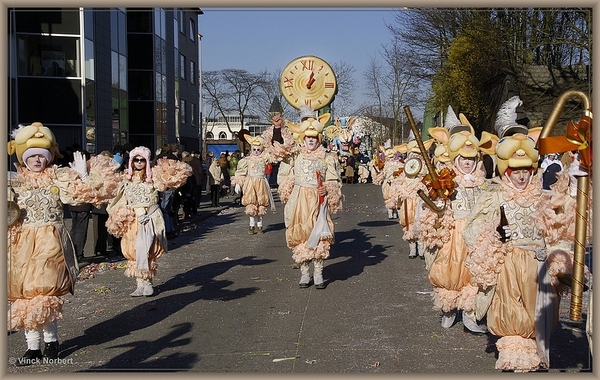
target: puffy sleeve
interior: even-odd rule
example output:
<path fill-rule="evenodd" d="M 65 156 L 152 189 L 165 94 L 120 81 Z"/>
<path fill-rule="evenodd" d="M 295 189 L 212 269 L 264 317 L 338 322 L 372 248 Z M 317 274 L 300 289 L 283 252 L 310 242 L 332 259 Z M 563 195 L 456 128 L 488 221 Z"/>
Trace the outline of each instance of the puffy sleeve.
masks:
<path fill-rule="evenodd" d="M 500 219 L 499 210 L 499 194 L 495 191 L 483 191 L 477 199 L 472 213 L 463 231 L 463 236 L 468 250 L 468 254 L 465 264 L 470 270 L 472 277 L 472 283 L 485 289 L 496 284 L 497 276 L 504 261 L 504 256 L 512 250 L 512 240 L 502 243 L 499 239 L 499 235 L 496 229 Z"/>
<path fill-rule="evenodd" d="M 327 164 L 327 171 L 325 177 L 325 181 L 336 181 L 340 183 L 341 183 L 340 173 L 339 169 L 338 162 L 332 155 L 328 154 L 327 156 L 326 154 L 325 160 Z"/>
<path fill-rule="evenodd" d="M 271 145 L 273 134 L 273 126 L 263 132 L 263 137 L 267 143 L 265 146 L 265 150 L 269 155 L 270 158 L 273 163 L 282 161 L 285 157 L 295 152 L 295 148 L 296 144 L 292 133 L 287 127 L 283 127 L 281 131 L 284 143 L 282 144 L 274 140 Z"/>
<path fill-rule="evenodd" d="M 575 227 L 577 200 L 569 195 L 569 178 L 567 168 L 557 175 L 557 182 L 551 186 L 550 190 L 544 192 L 536 210 L 531 216 L 535 223 L 536 227 L 540 230 L 544 237 L 547 245 L 551 246 L 559 244 L 559 242 L 564 240 L 573 241 L 575 234 Z M 593 231 L 592 224 L 592 188 L 588 189 L 588 223 L 586 237 L 591 240 Z"/>
<path fill-rule="evenodd" d="M 119 188 L 116 195 L 107 206 L 108 218 L 106 222 L 107 231 L 112 235 L 118 237 L 122 237 L 130 226 L 136 219 L 135 212 L 132 207 L 128 205 L 128 201 L 126 196 L 124 196 L 125 184 L 124 182 Z"/>
<path fill-rule="evenodd" d="M 89 175 L 87 180 L 82 180 L 79 175 L 74 169 L 68 168 L 56 168 L 56 184 L 60 189 L 61 202 L 74 205 L 85 203 L 90 203 L 96 206 L 108 203 L 116 194 L 122 179 L 120 173 L 116 172 L 117 164 L 112 158 L 101 155 L 97 155 L 90 158 L 87 162 Z"/>
<path fill-rule="evenodd" d="M 549 277 L 559 293 L 563 293 L 569 290 L 569 287 L 560 281 L 559 277 L 564 275 L 571 276 L 573 269 L 575 234 L 575 226 L 577 202 L 576 198 L 569 195 L 569 178 L 567 168 L 558 174 L 556 183 L 551 186 L 550 190 L 545 191 L 542 196 L 535 212 L 531 214 L 532 221 L 544 236 L 548 255 L 547 261 Z M 593 228 L 592 223 L 592 188 L 588 189 L 588 222 L 586 236 L 586 245 L 591 241 Z M 589 281 L 590 272 L 588 267 L 584 265 L 584 282 Z"/>
<path fill-rule="evenodd" d="M 329 210 L 333 213 L 336 213 L 342 210 L 342 205 L 343 195 L 341 190 L 342 184 L 339 172 L 337 168 L 337 160 L 331 155 L 326 155 L 327 168 L 327 172 L 325 176 L 325 180 L 323 183 L 327 190 L 327 197 Z"/>
<path fill-rule="evenodd" d="M 238 163 L 236 171 L 234 175 L 235 176 L 231 176 L 231 185 L 234 186 L 238 185 L 242 186 L 246 177 L 248 174 L 248 159 L 244 158 L 238 162 Z"/>
<path fill-rule="evenodd" d="M 284 160 L 280 162 L 277 177 L 278 188 L 278 192 L 281 202 L 285 204 L 288 200 L 291 195 L 294 186 L 295 180 L 293 171 L 294 159 L 292 156 L 287 156 Z"/>
<path fill-rule="evenodd" d="M 159 191 L 164 191 L 168 189 L 175 189 L 180 187 L 186 183 L 188 177 L 192 175 L 193 173 L 191 166 L 184 162 L 170 159 L 163 157 L 158 160 L 156 164 L 152 169 L 152 175 L 155 188 Z"/>

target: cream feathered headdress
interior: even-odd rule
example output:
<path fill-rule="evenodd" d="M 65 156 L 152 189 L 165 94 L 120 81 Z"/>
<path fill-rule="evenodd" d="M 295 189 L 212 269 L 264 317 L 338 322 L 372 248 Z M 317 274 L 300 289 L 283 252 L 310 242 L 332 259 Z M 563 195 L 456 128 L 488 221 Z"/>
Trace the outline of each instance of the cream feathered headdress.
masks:
<path fill-rule="evenodd" d="M 523 103 L 519 96 L 513 96 L 505 102 L 503 104 L 498 111 L 495 123 L 495 127 L 498 137 L 501 138 L 517 133 L 522 133 L 527 135 L 528 131 L 527 127 L 519 124 L 516 122 L 517 114 L 516 110 L 518 106 L 522 105 Z"/>
<path fill-rule="evenodd" d="M 516 122 L 517 113 L 515 109 L 523 103 L 518 96 L 513 96 L 503 104 L 498 112 L 495 125 L 498 135 L 500 139 L 496 146 L 497 164 L 498 172 L 502 177 L 508 168 L 537 168 L 539 155 L 535 145 L 543 127 L 538 127 L 530 129 Z"/>

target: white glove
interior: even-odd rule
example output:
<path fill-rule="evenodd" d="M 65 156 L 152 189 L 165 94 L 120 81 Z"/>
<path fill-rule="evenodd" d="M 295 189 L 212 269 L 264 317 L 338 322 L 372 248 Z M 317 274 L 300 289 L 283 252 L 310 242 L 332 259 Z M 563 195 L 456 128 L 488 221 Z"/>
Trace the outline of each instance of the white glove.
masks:
<path fill-rule="evenodd" d="M 236 184 L 235 189 L 234 189 L 236 194 L 240 194 L 241 190 L 241 188 L 239 184 Z"/>
<path fill-rule="evenodd" d="M 568 169 L 569 181 L 569 192 L 572 197 L 577 196 L 577 177 L 584 177 L 590 174 L 580 169 L 580 163 L 578 158 L 578 154 L 576 154 L 573 160 Z"/>
<path fill-rule="evenodd" d="M 73 155 L 74 159 L 72 163 L 69 163 L 70 167 L 76 171 L 77 171 L 80 176 L 80 178 L 84 181 L 88 179 L 87 165 L 85 157 L 83 153 L 79 151 L 73 153 Z"/>

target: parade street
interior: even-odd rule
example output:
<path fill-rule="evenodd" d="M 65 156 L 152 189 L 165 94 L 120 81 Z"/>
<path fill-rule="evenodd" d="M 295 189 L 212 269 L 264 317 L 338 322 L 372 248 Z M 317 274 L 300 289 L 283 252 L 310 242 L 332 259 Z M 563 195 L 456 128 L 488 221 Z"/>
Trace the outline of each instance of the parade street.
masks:
<path fill-rule="evenodd" d="M 112 270 L 101 271 L 76 283 L 75 294 L 64 296 L 63 319 L 59 321 L 60 355 L 56 362 L 17 367 L 13 364 L 26 350 L 23 331 L 8 332 L 8 373 L 77 372 L 187 371 L 202 373 L 237 373 L 322 374 L 349 373 L 372 374 L 448 373 L 499 374 L 494 368 L 496 358 L 495 337 L 489 334 L 478 336 L 465 332 L 459 316 L 451 328 L 445 329 L 440 326 L 441 313 L 432 309 L 431 290 L 423 259 L 408 259 L 408 244 L 401 239 L 402 231 L 397 219 L 388 219 L 380 187 L 369 183 L 344 185 L 344 211 L 334 215 L 336 241 L 324 266 L 325 289 L 299 288 L 300 270 L 292 267 L 291 251 L 286 246 L 283 206 L 275 195 L 277 209 L 264 216 L 264 234 L 248 235 L 248 218 L 231 197 L 222 199 L 221 208 L 210 208 L 205 195 L 197 219 L 185 223 L 179 236 L 169 242 L 169 251 L 159 259 L 154 296 L 133 298 L 129 295 L 135 288 L 135 279 L 124 277 L 125 261 L 112 263 Z M 592 365 L 584 326 L 589 296 L 586 291 L 582 322 L 569 321 L 569 294 L 561 301 L 560 320 L 551 343 L 549 372 L 589 372 Z"/>

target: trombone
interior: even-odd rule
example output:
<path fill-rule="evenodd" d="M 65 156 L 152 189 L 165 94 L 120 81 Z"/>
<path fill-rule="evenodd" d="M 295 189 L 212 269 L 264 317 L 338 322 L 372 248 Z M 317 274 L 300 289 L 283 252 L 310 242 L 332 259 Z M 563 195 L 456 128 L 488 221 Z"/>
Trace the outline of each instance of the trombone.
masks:
<path fill-rule="evenodd" d="M 539 152 L 543 154 L 559 151 L 577 150 L 581 151 L 581 161 L 591 175 L 592 162 L 591 143 L 592 121 L 591 102 L 585 93 L 578 91 L 570 90 L 562 94 L 558 99 L 541 132 L 538 140 Z M 577 181 L 575 236 L 573 267 L 571 290 L 570 319 L 574 321 L 580 321 L 582 317 L 582 298 L 584 286 L 584 267 L 588 212 L 587 208 L 589 200 L 588 192 L 589 188 L 589 176 L 579 176 Z M 567 101 L 573 98 L 579 98 L 583 109 L 583 114 L 578 123 L 568 123 L 566 135 L 549 137 L 560 116 Z"/>
<path fill-rule="evenodd" d="M 443 190 L 439 183 L 439 179 L 436 170 L 430 160 L 428 152 L 424 145 L 420 132 L 417 127 L 409 106 L 404 106 L 404 110 L 416 140 L 417 144 L 422 155 L 431 178 L 431 182 L 436 190 L 437 191 L 438 199 L 443 202 L 441 205 L 437 204 L 420 189 L 417 192 L 423 201 L 435 212 L 440 212 L 444 210 L 446 206 L 446 201 L 443 195 Z"/>

